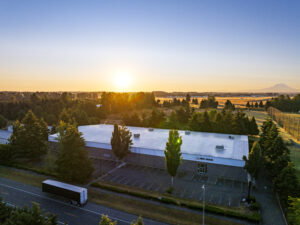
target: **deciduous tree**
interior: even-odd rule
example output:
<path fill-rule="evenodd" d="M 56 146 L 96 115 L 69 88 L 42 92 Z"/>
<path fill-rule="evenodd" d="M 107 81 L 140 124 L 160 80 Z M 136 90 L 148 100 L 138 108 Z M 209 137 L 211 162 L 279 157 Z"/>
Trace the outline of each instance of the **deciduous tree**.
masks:
<path fill-rule="evenodd" d="M 117 221 L 113 221 L 106 215 L 102 215 L 101 220 L 99 224 L 100 225 L 116 225 L 117 223 Z"/>
<path fill-rule="evenodd" d="M 166 168 L 171 177 L 171 185 L 173 188 L 174 178 L 176 176 L 178 168 L 181 163 L 182 158 L 181 155 L 182 155 L 181 151 L 182 139 L 177 130 L 171 130 L 169 132 L 169 136 L 167 144 L 166 142 L 166 147 L 164 152 L 165 156 L 165 158 Z"/>
<path fill-rule="evenodd" d="M 137 221 L 134 221 L 130 224 L 133 225 L 144 225 L 143 221 L 141 216 L 139 216 Z"/>
<path fill-rule="evenodd" d="M 0 129 L 2 129 L 6 127 L 7 125 L 7 120 L 4 116 L 0 115 Z"/>

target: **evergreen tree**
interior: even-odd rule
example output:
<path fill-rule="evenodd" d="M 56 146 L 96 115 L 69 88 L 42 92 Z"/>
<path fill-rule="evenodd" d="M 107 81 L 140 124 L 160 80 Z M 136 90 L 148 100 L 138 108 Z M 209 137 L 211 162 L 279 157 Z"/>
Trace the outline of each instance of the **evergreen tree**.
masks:
<path fill-rule="evenodd" d="M 49 131 L 48 126 L 44 119 L 42 117 L 40 120 L 40 123 L 42 135 L 45 141 L 48 141 Z"/>
<path fill-rule="evenodd" d="M 106 215 L 102 215 L 101 220 L 99 224 L 100 225 L 116 225 L 117 223 L 117 221 L 114 221 L 114 222 Z"/>
<path fill-rule="evenodd" d="M 45 131 L 45 124 L 35 116 L 30 109 L 22 121 L 22 124 L 18 121 L 15 122 L 13 126 L 13 132 L 9 140 L 12 147 L 17 156 L 21 157 L 34 158 L 38 158 L 47 152 L 47 145 L 48 135 Z"/>
<path fill-rule="evenodd" d="M 189 93 L 186 95 L 186 102 L 189 103 L 191 99 L 191 97 Z"/>
<path fill-rule="evenodd" d="M 260 146 L 258 142 L 256 140 L 253 145 L 249 154 L 248 159 L 245 155 L 243 158 L 245 161 L 245 165 L 244 167 L 251 176 L 252 178 L 257 179 L 259 174 L 260 168 L 261 170 L 263 158 Z"/>
<path fill-rule="evenodd" d="M 143 221 L 141 216 L 139 216 L 137 221 L 134 221 L 130 224 L 133 225 L 144 225 Z"/>
<path fill-rule="evenodd" d="M 114 126 L 114 130 L 112 134 L 111 143 L 112 150 L 116 157 L 120 160 L 121 160 L 130 153 L 130 149 L 132 145 L 132 135 L 130 131 L 125 127 L 123 126 L 121 127 L 115 124 Z"/>
<path fill-rule="evenodd" d="M 251 108 L 251 104 L 250 106 L 249 100 L 246 105 L 246 108 L 249 109 Z"/>
<path fill-rule="evenodd" d="M 168 143 L 167 141 L 166 146 L 164 153 L 165 154 L 165 158 L 166 168 L 171 177 L 171 185 L 173 188 L 173 181 L 175 176 L 176 176 L 178 168 L 181 163 L 182 158 L 181 155 L 182 155 L 181 151 L 182 139 L 179 135 L 178 131 L 176 130 L 170 130 L 169 133 Z"/>
<path fill-rule="evenodd" d="M 299 186 L 298 181 L 296 174 L 296 171 L 292 163 L 290 161 L 288 164 L 280 173 L 274 180 L 273 182 L 275 189 L 279 194 L 279 197 L 280 195 L 282 201 L 286 203 L 289 195 L 293 197 L 297 196 L 299 190 Z"/>
<path fill-rule="evenodd" d="M 72 123 L 73 121 L 71 114 L 68 112 L 66 108 L 64 108 L 60 114 L 59 116 L 59 120 L 64 122 L 65 123 Z"/>
<path fill-rule="evenodd" d="M 2 129 L 6 127 L 7 125 L 7 120 L 4 116 L 0 115 L 0 129 Z"/>
<path fill-rule="evenodd" d="M 224 108 L 225 110 L 229 110 L 234 111 L 235 109 L 234 103 L 233 105 L 232 102 L 229 100 L 228 99 L 225 103 Z"/>
<path fill-rule="evenodd" d="M 60 144 L 60 148 L 57 159 L 56 164 L 57 168 L 57 172 L 61 178 L 67 181 L 77 182 L 82 183 L 86 182 L 91 176 L 93 172 L 94 168 L 93 169 L 92 163 L 88 156 L 88 152 L 84 149 L 85 143 L 81 133 L 80 133 L 75 125 L 61 122 L 58 129 L 59 133 L 58 140 Z"/>
<path fill-rule="evenodd" d="M 211 132 L 212 128 L 211 130 L 211 124 L 209 116 L 206 110 L 203 114 L 201 120 L 200 118 L 200 122 L 201 130 L 204 132 Z"/>
<path fill-rule="evenodd" d="M 258 127 L 254 116 L 253 116 L 250 121 L 249 126 L 249 134 L 254 135 L 258 135 L 259 133 Z"/>
<path fill-rule="evenodd" d="M 296 225 L 300 224 L 300 198 L 297 198 L 289 197 L 289 206 L 287 214 L 287 217 L 288 223 L 292 225 Z"/>
<path fill-rule="evenodd" d="M 260 101 L 259 106 L 261 108 L 265 107 L 264 106 L 262 101 Z"/>

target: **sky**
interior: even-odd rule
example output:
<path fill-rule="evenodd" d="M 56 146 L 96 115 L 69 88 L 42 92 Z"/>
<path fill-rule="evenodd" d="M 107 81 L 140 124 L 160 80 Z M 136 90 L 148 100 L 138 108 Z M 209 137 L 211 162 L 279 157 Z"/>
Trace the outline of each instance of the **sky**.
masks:
<path fill-rule="evenodd" d="M 5 91 L 171 91 L 235 91 L 252 90 L 269 87 L 277 83 L 284 83 L 300 91 L 300 1 L 296 0 L 188 0 L 184 1 L 170 0 L 140 0 L 72 1 L 54 0 L 48 1 L 34 0 L 0 0 L 0 90 Z"/>

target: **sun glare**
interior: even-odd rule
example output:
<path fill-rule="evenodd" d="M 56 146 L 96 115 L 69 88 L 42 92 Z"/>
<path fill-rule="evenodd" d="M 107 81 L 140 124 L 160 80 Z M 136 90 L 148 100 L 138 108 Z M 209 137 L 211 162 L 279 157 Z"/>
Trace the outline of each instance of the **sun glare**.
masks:
<path fill-rule="evenodd" d="M 131 76 L 127 73 L 120 73 L 115 76 L 115 84 L 117 89 L 119 89 L 116 91 L 126 91 L 129 87 L 131 83 Z"/>

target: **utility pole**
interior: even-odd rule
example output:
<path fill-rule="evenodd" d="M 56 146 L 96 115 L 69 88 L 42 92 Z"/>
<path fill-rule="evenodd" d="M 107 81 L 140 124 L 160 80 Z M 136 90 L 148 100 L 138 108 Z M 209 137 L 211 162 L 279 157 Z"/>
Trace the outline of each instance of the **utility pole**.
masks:
<path fill-rule="evenodd" d="M 203 191 L 203 218 L 202 225 L 205 225 L 205 186 L 204 183 L 202 187 Z"/>

